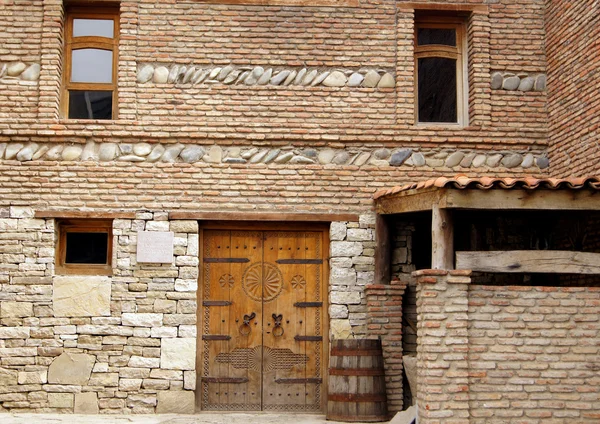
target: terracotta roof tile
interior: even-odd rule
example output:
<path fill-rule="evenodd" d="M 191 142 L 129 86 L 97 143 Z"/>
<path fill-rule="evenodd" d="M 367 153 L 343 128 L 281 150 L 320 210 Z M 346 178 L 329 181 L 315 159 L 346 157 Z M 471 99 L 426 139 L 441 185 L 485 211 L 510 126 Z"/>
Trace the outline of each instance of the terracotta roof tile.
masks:
<path fill-rule="evenodd" d="M 600 177 L 576 177 L 560 179 L 558 178 L 544 178 L 540 179 L 532 177 L 506 178 L 493 177 L 489 176 L 477 177 L 469 177 L 465 175 L 459 175 L 450 178 L 442 177 L 391 188 L 377 191 L 374 195 L 374 199 L 376 199 L 404 191 L 413 190 L 420 190 L 430 188 L 477 189 L 483 190 L 496 189 L 513 189 L 513 188 L 530 190 L 539 189 L 568 189 L 575 190 L 585 188 L 596 190 L 600 190 Z"/>

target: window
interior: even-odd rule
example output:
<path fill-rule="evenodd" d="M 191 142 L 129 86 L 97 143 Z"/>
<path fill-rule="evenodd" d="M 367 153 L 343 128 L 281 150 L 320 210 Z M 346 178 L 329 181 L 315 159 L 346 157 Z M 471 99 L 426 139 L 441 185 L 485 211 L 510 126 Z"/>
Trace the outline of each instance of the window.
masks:
<path fill-rule="evenodd" d="M 421 123 L 437 123 L 466 125 L 467 108 L 466 101 L 467 96 L 465 92 L 466 87 L 464 70 L 466 62 L 464 53 L 465 49 L 464 24 L 458 20 L 417 20 L 415 27 L 415 59 L 416 81 L 416 122 Z"/>
<path fill-rule="evenodd" d="M 65 60 L 63 86 L 63 116 L 72 119 L 113 119 L 117 114 L 117 93 L 116 86 L 118 51 L 119 22 L 117 9 L 67 8 L 66 21 L 65 44 Z"/>
<path fill-rule="evenodd" d="M 56 257 L 56 274 L 112 275 L 111 259 L 112 255 L 112 220 L 80 220 L 75 219 L 58 221 L 58 243 Z"/>

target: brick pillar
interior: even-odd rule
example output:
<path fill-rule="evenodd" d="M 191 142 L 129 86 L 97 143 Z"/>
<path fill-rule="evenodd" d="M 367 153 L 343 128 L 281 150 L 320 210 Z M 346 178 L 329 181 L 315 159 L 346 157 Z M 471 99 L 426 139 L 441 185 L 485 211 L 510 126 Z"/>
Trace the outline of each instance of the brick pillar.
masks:
<path fill-rule="evenodd" d="M 389 413 L 401 411 L 403 407 L 403 372 L 402 349 L 402 298 L 408 283 L 397 280 L 393 280 L 390 285 L 375 284 L 367 285 L 365 289 L 365 294 L 367 302 L 367 327 L 369 336 L 377 336 L 381 338 L 384 360 L 386 388 Z"/>
<path fill-rule="evenodd" d="M 418 380 L 417 399 L 419 424 L 469 424 L 468 335 L 468 293 L 471 271 L 420 270 L 412 274 L 417 278 L 417 293 L 418 335 L 417 360 Z"/>

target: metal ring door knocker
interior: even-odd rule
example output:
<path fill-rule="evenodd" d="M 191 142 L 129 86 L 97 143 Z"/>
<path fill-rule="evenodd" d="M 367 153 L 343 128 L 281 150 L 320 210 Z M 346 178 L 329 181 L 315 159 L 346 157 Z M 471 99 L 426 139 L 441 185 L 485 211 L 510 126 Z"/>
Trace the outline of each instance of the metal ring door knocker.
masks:
<path fill-rule="evenodd" d="M 281 325 L 282 323 L 282 318 L 283 318 L 282 314 L 276 315 L 278 314 L 272 314 L 272 318 L 274 319 L 274 327 L 272 331 L 273 336 L 275 337 L 279 337 L 283 335 L 284 334 L 284 330 Z"/>
<path fill-rule="evenodd" d="M 245 336 L 250 335 L 251 331 L 250 321 L 256 317 L 256 315 L 253 311 L 250 315 L 244 315 L 243 319 L 243 323 L 239 328 L 239 333 Z"/>

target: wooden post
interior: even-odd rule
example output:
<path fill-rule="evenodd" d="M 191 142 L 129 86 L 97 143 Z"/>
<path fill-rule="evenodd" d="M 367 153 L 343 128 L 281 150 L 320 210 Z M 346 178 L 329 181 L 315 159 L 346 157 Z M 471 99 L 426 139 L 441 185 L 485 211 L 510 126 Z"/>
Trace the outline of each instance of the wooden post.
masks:
<path fill-rule="evenodd" d="M 454 235 L 452 217 L 450 210 L 438 208 L 438 205 L 433 205 L 432 212 L 432 269 L 437 269 L 450 270 L 454 269 Z"/>
<path fill-rule="evenodd" d="M 375 261 L 375 271 L 374 284 L 390 284 L 391 278 L 391 244 L 389 226 L 387 219 L 383 215 L 377 214 L 376 216 L 375 233 L 376 240 Z"/>

